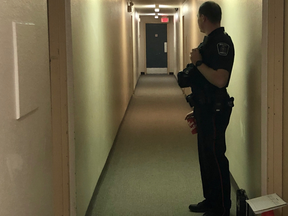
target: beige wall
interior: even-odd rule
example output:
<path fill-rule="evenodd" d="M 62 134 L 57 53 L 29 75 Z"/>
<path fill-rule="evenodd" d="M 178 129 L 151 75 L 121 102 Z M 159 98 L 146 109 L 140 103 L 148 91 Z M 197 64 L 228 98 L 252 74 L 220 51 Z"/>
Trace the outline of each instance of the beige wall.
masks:
<path fill-rule="evenodd" d="M 182 39 L 182 45 L 183 47 L 181 52 L 182 68 L 181 70 L 186 67 L 187 64 L 191 62 L 189 58 L 190 53 L 192 49 L 198 47 L 199 43 L 201 43 L 203 39 L 204 35 L 200 33 L 198 26 L 197 19 L 197 15 L 199 6 L 200 6 L 203 1 L 189 0 L 184 3 L 182 7 L 181 14 L 181 23 L 183 30 L 183 35 L 181 35 Z M 185 88 L 183 92 L 187 95 L 191 93 L 191 89 L 189 88 Z"/>
<path fill-rule="evenodd" d="M 141 21 L 140 22 L 140 41 L 139 64 L 139 68 L 140 72 L 145 72 L 146 74 L 146 24 L 149 23 L 161 23 L 161 22 L 160 18 L 156 19 L 152 16 L 140 16 Z M 175 68 L 175 64 L 174 53 L 175 52 L 174 45 L 174 25 L 173 16 L 169 16 L 169 23 L 167 23 L 167 59 L 168 63 L 167 67 L 168 73 L 170 72 L 174 72 Z"/>
<path fill-rule="evenodd" d="M 261 76 L 261 57 L 262 23 L 262 0 L 256 0 L 247 1 L 239 0 L 229 1 L 227 0 L 217 0 L 222 8 L 223 16 L 222 25 L 232 38 L 235 46 L 236 55 L 230 85 L 228 89 L 231 96 L 235 97 L 235 105 L 227 132 L 227 153 L 230 163 L 230 170 L 240 188 L 246 189 L 249 198 L 261 195 L 261 166 Z M 188 51 L 199 44 L 203 38 L 203 35 L 199 34 L 197 23 L 197 11 L 203 0 L 188 0 L 183 7 L 183 14 L 185 18 L 184 22 L 186 35 L 184 35 L 184 43 L 187 36 L 187 47 Z M 189 52 L 185 58 L 189 60 Z"/>
<path fill-rule="evenodd" d="M 261 168 L 261 59 L 261 55 L 262 49 L 261 45 L 262 39 L 262 0 L 244 1 L 239 0 L 237 1 L 223 1 L 221 5 L 223 9 L 223 15 L 224 17 L 223 24 L 233 39 L 236 50 L 235 62 L 229 90 L 230 94 L 235 97 L 235 108 L 231 119 L 231 123 L 228 129 L 227 138 L 229 147 L 227 153 L 230 160 L 231 173 L 236 180 L 239 186 L 247 191 L 248 196 L 251 198 L 261 195 Z"/>
<path fill-rule="evenodd" d="M 183 26 L 184 30 L 183 41 L 183 66 L 186 66 L 186 64 L 190 63 L 189 54 L 192 49 L 193 48 L 198 47 L 199 43 L 202 42 L 204 36 L 199 30 L 197 22 L 197 17 L 198 9 L 201 4 L 201 2 L 205 2 L 203 1 L 191 0 L 184 2 L 182 9 L 182 21 L 184 21 Z"/>
<path fill-rule="evenodd" d="M 87 208 L 104 165 L 127 107 L 133 90 L 132 61 L 132 45 L 131 12 L 129 15 L 126 10 L 126 1 L 122 0 L 107 1 L 103 0 L 71 0 L 72 14 L 72 31 L 73 49 L 75 109 L 75 134 L 76 156 L 76 182 L 77 204 L 77 215 L 84 215 Z"/>
<path fill-rule="evenodd" d="M 182 53 L 182 43 L 181 36 L 182 38 L 181 17 L 180 12 L 181 8 L 180 7 L 177 13 L 175 13 L 173 21 L 174 21 L 174 63 L 175 61 L 174 68 L 174 75 L 177 76 L 177 73 L 183 69 L 181 65 L 183 64 L 181 61 L 182 55 L 179 53 Z"/>
<path fill-rule="evenodd" d="M 174 58 L 174 54 L 175 50 L 174 45 L 174 18 L 175 17 L 171 16 L 169 18 L 169 24 L 167 26 L 167 57 L 168 69 L 168 73 L 173 72 L 174 72 L 176 60 Z"/>
<path fill-rule="evenodd" d="M 135 12 L 133 12 L 133 24 L 132 28 L 133 38 L 133 87 L 135 88 L 137 84 L 140 73 L 139 64 L 139 58 L 140 40 L 140 20 L 139 15 Z"/>
<path fill-rule="evenodd" d="M 235 107 L 232 116 L 230 125 L 227 132 L 228 149 L 227 153 L 230 160 L 231 173 L 236 180 L 240 188 L 245 189 L 249 197 L 252 198 L 261 195 L 261 161 L 261 67 L 262 19 L 262 0 L 244 1 L 240 0 L 234 1 L 224 1 L 220 2 L 223 9 L 223 24 L 233 39 L 236 51 L 235 62 L 230 84 L 228 89 L 231 95 L 235 97 Z"/>
<path fill-rule="evenodd" d="M 0 78 L 0 139 L 1 147 L 0 156 L 1 160 L 0 167 L 1 174 L 0 181 L 0 215 L 10 216 L 21 215 L 25 216 L 38 215 L 45 215 L 49 216 L 53 215 L 52 155 L 51 132 L 51 117 L 49 64 L 48 41 L 47 12 L 47 1 L 43 0 L 11 0 L 0 2 L 0 44 L 1 48 L 0 53 L 0 63 L 1 67 Z M 29 113 L 16 120 L 16 98 L 15 94 L 18 86 L 14 72 L 16 68 L 15 65 L 19 65 L 20 85 L 20 94 L 27 92 L 20 97 L 20 108 L 26 108 Z M 13 39 L 12 22 L 18 22 L 15 33 L 17 37 L 17 46 L 13 46 Z M 15 56 L 18 56 L 18 64 L 14 64 Z M 17 47 L 17 52 L 12 51 Z M 33 104 L 33 108 L 28 106 Z"/>

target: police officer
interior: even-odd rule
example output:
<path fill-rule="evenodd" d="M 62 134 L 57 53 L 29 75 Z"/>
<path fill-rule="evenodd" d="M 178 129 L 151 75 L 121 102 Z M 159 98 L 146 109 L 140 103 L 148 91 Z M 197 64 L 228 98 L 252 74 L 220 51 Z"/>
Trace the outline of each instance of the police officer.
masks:
<path fill-rule="evenodd" d="M 198 23 L 200 31 L 206 35 L 202 43 L 190 53 L 190 60 L 197 68 L 193 74 L 191 80 L 191 87 L 193 94 L 194 104 L 194 112 L 188 113 L 186 119 L 194 115 L 197 125 L 198 137 L 198 150 L 204 200 L 197 204 L 191 204 L 188 208 L 193 212 L 204 212 L 204 216 L 230 216 L 231 201 L 230 196 L 231 192 L 230 185 L 229 162 L 225 155 L 226 149 L 225 136 L 225 132 L 228 125 L 232 109 L 233 98 L 230 98 L 226 90 L 230 79 L 234 58 L 234 46 L 231 39 L 220 24 L 222 14 L 220 6 L 216 3 L 211 1 L 207 1 L 200 6 L 198 14 Z"/>

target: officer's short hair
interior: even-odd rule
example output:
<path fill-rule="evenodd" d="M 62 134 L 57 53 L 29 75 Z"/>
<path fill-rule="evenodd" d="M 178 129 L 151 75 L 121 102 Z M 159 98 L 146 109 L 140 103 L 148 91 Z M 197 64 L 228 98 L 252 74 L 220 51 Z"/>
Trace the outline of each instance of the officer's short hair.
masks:
<path fill-rule="evenodd" d="M 199 9 L 199 15 L 203 15 L 207 17 L 208 18 L 210 22 L 215 23 L 220 23 L 222 17 L 222 13 L 221 8 L 218 4 L 212 1 L 207 1 L 202 4 Z"/>

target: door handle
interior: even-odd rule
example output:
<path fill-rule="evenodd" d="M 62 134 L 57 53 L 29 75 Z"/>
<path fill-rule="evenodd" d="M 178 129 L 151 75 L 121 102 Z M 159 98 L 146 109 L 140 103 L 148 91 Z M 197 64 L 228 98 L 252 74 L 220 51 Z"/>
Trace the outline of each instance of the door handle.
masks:
<path fill-rule="evenodd" d="M 164 42 L 164 53 L 167 53 L 167 42 Z"/>

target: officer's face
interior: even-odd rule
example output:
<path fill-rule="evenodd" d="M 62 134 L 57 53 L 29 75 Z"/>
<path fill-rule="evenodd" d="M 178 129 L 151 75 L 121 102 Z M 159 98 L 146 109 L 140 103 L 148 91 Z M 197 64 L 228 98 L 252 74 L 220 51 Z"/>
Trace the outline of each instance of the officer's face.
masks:
<path fill-rule="evenodd" d="M 204 16 L 202 13 L 200 16 L 199 12 L 197 16 L 198 18 L 198 24 L 200 31 L 200 32 L 204 33 L 203 22 L 204 24 Z"/>

